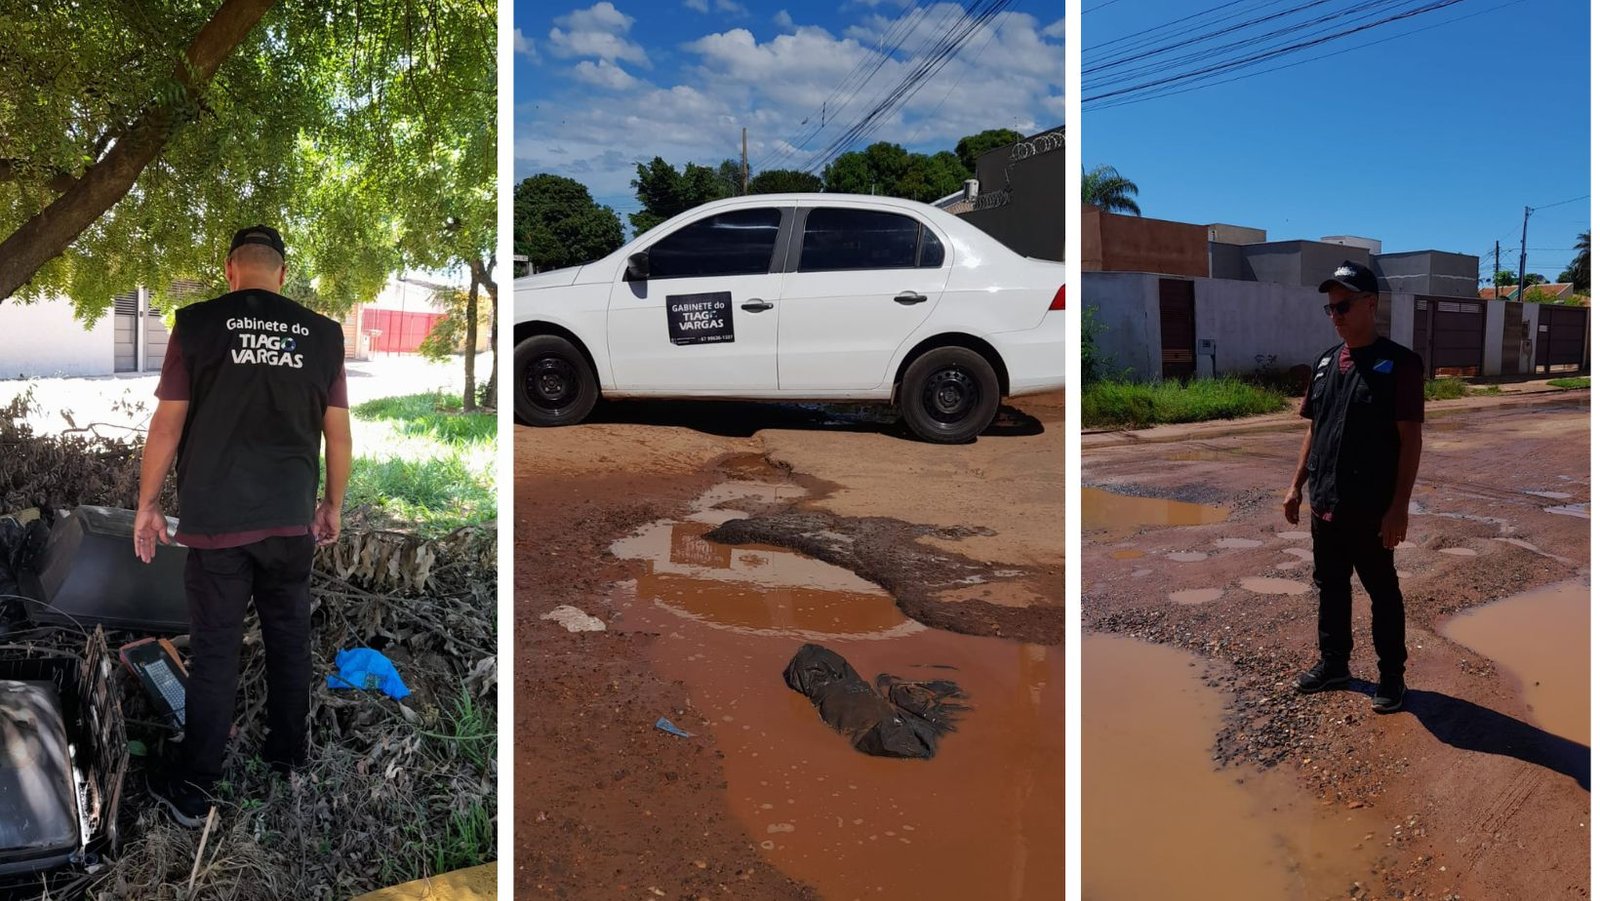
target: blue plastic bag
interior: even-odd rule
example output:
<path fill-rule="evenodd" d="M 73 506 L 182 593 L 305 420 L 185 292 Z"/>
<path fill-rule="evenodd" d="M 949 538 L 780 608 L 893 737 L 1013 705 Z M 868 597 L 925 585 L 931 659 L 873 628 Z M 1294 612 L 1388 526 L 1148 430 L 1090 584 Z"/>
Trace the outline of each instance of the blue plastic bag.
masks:
<path fill-rule="evenodd" d="M 411 692 L 404 683 L 392 662 L 379 652 L 369 648 L 356 648 L 339 651 L 334 662 L 337 672 L 327 677 L 327 687 L 331 689 L 377 689 L 397 700 L 407 697 Z"/>

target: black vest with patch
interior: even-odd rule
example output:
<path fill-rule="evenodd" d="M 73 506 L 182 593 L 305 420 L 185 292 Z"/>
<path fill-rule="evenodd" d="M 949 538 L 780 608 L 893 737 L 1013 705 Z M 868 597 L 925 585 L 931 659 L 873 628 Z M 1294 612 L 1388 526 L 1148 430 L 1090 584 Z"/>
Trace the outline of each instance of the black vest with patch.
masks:
<path fill-rule="evenodd" d="M 271 291 L 246 289 L 178 310 L 173 340 L 177 340 L 189 375 L 190 399 L 177 461 L 180 532 L 209 535 L 310 524 L 315 510 L 322 431 L 330 389 L 343 361 L 343 334 L 339 324 Z"/>
<path fill-rule="evenodd" d="M 1399 432 L 1396 423 L 1396 379 L 1402 358 L 1415 355 L 1410 349 L 1381 336 L 1371 345 L 1350 350 L 1353 364 L 1348 372 L 1339 372 L 1338 357 L 1344 344 L 1337 345 L 1319 356 L 1308 393 L 1312 425 L 1312 446 L 1308 462 L 1310 506 L 1317 513 L 1333 512 L 1335 518 L 1382 518 L 1394 496 L 1400 450 Z"/>

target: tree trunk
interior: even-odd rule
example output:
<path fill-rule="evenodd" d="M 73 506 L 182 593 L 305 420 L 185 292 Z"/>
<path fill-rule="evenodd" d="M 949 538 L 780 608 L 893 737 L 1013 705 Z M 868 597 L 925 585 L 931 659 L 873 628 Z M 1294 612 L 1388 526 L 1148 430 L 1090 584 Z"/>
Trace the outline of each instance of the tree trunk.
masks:
<path fill-rule="evenodd" d="M 463 413 L 476 411 L 475 358 L 476 353 L 479 280 L 474 272 L 471 283 L 466 308 L 465 341 L 465 384 L 463 398 Z"/>
<path fill-rule="evenodd" d="M 181 123 L 175 108 L 153 100 L 101 160 L 93 164 L 59 197 L 0 242 L 0 301 L 16 293 L 46 263 L 63 252 L 83 231 L 126 195 L 144 169 L 155 160 Z M 220 66 L 274 4 L 275 0 L 225 0 L 186 50 L 184 61 L 174 68 L 174 77 L 185 89 L 187 101 L 192 104 Z"/>
<path fill-rule="evenodd" d="M 474 260 L 469 264 L 473 272 L 474 279 L 484 286 L 490 300 L 490 326 L 491 372 L 487 383 L 484 406 L 497 410 L 498 372 L 498 297 L 497 284 L 488 274 L 494 266 L 494 258 L 492 254 L 487 264 Z"/>

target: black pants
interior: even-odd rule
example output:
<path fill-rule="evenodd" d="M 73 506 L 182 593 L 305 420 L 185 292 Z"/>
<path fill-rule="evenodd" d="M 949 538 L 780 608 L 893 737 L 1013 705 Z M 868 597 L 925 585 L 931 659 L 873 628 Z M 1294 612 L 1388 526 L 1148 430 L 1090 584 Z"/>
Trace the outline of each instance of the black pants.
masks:
<path fill-rule="evenodd" d="M 268 538 L 246 546 L 217 550 L 189 549 L 184 579 L 190 616 L 190 671 L 186 702 L 185 777 L 207 791 L 221 775 L 226 744 L 234 716 L 246 606 L 253 597 L 261 627 L 266 661 L 268 734 L 262 756 L 270 762 L 297 765 L 305 761 L 312 668 L 310 656 L 310 576 L 315 545 L 311 535 Z"/>
<path fill-rule="evenodd" d="M 1314 581 L 1319 593 L 1318 637 L 1321 656 L 1329 661 L 1348 663 L 1352 649 L 1352 571 L 1358 575 L 1371 600 L 1372 637 L 1381 675 L 1402 676 L 1406 659 L 1404 611 L 1392 550 L 1384 548 L 1379 531 L 1380 519 L 1364 517 L 1323 520 L 1313 515 L 1311 527 L 1314 559 Z"/>

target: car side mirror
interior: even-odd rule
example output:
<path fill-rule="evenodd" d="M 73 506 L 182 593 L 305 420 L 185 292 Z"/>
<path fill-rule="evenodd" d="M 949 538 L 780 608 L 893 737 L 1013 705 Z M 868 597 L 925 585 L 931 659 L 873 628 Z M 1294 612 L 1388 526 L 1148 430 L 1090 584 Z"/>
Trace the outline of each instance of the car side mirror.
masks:
<path fill-rule="evenodd" d="M 627 260 L 626 271 L 626 278 L 631 281 L 643 281 L 649 279 L 649 261 L 648 252 L 641 251 L 630 255 Z"/>

